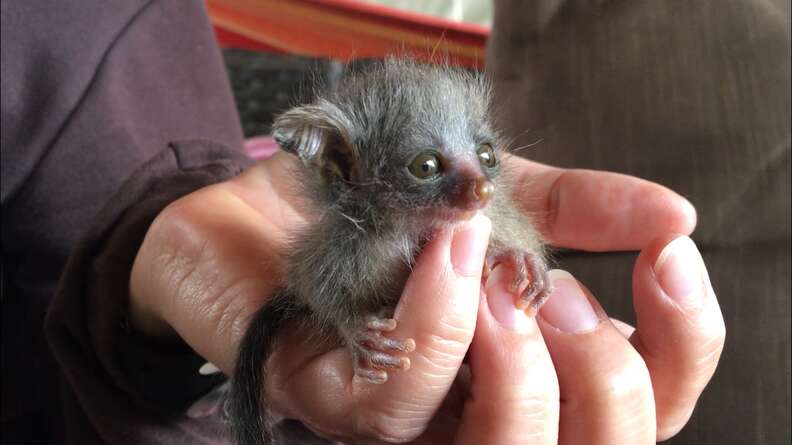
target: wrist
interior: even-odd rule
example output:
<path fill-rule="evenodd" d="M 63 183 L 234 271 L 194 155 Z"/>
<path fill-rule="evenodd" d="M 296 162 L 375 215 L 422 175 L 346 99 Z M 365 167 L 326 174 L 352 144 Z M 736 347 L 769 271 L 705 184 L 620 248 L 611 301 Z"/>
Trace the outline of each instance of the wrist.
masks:
<path fill-rule="evenodd" d="M 163 305 L 162 292 L 157 292 L 157 277 L 152 273 L 156 268 L 152 260 L 153 256 L 149 240 L 158 225 L 155 219 L 135 258 L 130 275 L 129 288 L 128 320 L 132 329 L 148 337 L 163 340 L 175 340 L 180 337 L 173 328 L 166 320 Z"/>

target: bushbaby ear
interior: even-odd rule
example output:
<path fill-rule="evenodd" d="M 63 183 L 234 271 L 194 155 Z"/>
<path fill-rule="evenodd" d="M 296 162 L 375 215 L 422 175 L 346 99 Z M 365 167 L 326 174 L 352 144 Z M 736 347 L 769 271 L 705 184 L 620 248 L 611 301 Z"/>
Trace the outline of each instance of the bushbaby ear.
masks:
<path fill-rule="evenodd" d="M 358 157 L 350 138 L 347 124 L 340 111 L 334 106 L 327 103 L 320 103 L 316 105 L 310 105 L 294 108 L 277 117 L 273 125 L 273 137 L 282 149 L 299 157 L 305 165 L 317 169 L 327 181 L 342 180 L 355 183 L 360 177 Z"/>

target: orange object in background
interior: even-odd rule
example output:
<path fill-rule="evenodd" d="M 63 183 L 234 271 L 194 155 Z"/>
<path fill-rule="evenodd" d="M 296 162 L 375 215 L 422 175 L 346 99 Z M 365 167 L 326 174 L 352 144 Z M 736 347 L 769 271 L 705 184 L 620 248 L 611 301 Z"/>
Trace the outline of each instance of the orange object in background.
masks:
<path fill-rule="evenodd" d="M 424 60 L 446 60 L 454 64 L 477 68 L 483 68 L 486 39 L 490 29 L 480 25 L 455 22 L 430 16 L 352 0 L 207 0 L 209 14 L 221 46 L 261 51 L 282 52 L 314 57 L 321 56 L 344 60 L 381 57 L 391 54 L 407 55 Z"/>

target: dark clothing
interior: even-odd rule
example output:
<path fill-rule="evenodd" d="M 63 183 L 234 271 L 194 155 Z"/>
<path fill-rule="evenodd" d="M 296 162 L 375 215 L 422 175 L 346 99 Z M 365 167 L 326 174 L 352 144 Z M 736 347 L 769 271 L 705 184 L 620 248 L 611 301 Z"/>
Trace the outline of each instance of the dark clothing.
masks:
<path fill-rule="evenodd" d="M 163 208 L 176 199 L 199 188 L 234 176 L 250 161 L 241 154 L 209 141 L 195 140 L 175 142 L 144 165 L 116 194 L 112 203 L 104 208 L 89 227 L 67 263 L 56 297 L 50 306 L 46 324 L 47 336 L 65 379 L 66 386 L 80 401 L 80 410 L 65 412 L 67 437 L 74 438 L 74 443 L 84 443 L 88 438 L 113 444 L 134 443 L 168 444 L 217 443 L 226 437 L 227 429 L 219 415 L 192 419 L 184 414 L 189 405 L 220 382 L 222 375 L 200 376 L 197 371 L 205 361 L 184 345 L 166 345 L 154 343 L 131 333 L 126 317 L 128 298 L 129 274 L 138 249 L 152 221 Z M 79 425 L 86 417 L 94 424 L 95 438 Z"/>
<path fill-rule="evenodd" d="M 167 409 L 193 400 L 213 382 L 197 373 L 199 359 L 185 345 L 172 350 L 160 345 L 144 348 L 129 333 L 125 323 L 129 266 L 151 219 L 169 202 L 199 187 L 231 177 L 249 162 L 241 153 L 242 135 L 224 68 L 201 1 L 132 1 L 118 2 L 34 0 L 2 3 L 2 424 L 4 443 L 36 443 L 55 430 L 54 443 L 64 443 L 63 425 L 74 443 L 201 443 L 200 437 L 217 436 L 218 424 L 175 418 Z M 75 253 L 59 296 L 52 301 L 47 330 L 61 373 L 46 346 L 42 330 L 44 317 L 69 254 Z M 148 384 L 168 382 L 168 375 L 181 376 L 165 393 Z M 119 194 L 119 189 L 134 173 L 134 177 Z"/>

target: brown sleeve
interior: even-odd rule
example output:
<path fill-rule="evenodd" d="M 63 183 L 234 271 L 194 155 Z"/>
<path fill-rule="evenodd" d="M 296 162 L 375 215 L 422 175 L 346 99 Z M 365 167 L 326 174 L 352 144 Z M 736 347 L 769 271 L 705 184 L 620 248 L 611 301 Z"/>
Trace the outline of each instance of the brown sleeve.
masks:
<path fill-rule="evenodd" d="M 136 171 L 101 211 L 69 258 L 57 292 L 50 306 L 45 325 L 48 340 L 66 379 L 66 397 L 76 399 L 75 408 L 80 412 L 68 412 L 67 417 L 84 417 L 67 422 L 66 431 L 85 440 L 85 425 L 91 424 L 98 441 L 117 444 L 132 443 L 201 443 L 202 439 L 214 443 L 225 436 L 225 427 L 217 414 L 201 419 L 188 418 L 184 413 L 187 405 L 219 383 L 219 377 L 200 376 L 197 370 L 204 361 L 185 345 L 167 346 L 145 340 L 131 332 L 127 318 L 129 273 L 135 257 L 150 224 L 159 212 L 171 202 L 197 189 L 233 177 L 251 162 L 240 153 L 204 139 L 173 143 Z"/>

